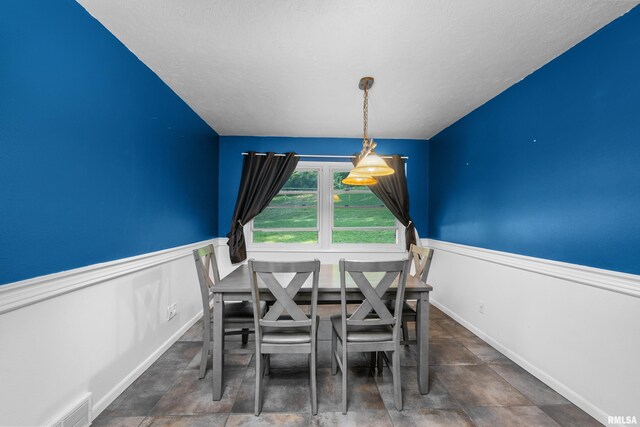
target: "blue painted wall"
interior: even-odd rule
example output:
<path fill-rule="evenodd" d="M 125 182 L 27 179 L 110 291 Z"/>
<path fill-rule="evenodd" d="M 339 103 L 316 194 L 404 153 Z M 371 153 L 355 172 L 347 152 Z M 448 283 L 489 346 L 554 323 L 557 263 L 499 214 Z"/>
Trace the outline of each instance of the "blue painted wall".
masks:
<path fill-rule="evenodd" d="M 302 154 L 350 155 L 360 151 L 362 144 L 362 140 L 357 138 L 318 138 L 222 136 L 220 140 L 220 158 L 219 177 L 220 181 L 219 196 L 219 223 L 218 228 L 220 236 L 224 236 L 229 232 L 238 189 L 240 182 L 243 157 L 240 153 L 249 151 L 266 152 L 270 151 L 281 152 L 293 151 Z M 428 143 L 423 140 L 375 139 L 379 145 L 377 151 L 381 154 L 402 154 L 410 157 L 407 163 L 407 178 L 410 197 L 410 212 L 420 235 L 426 235 L 427 225 L 428 185 L 427 187 L 429 148 Z"/>
<path fill-rule="evenodd" d="M 640 8 L 636 8 L 440 133 L 430 141 L 430 170 L 429 237 L 440 240 L 631 273 L 640 274 Z"/>
<path fill-rule="evenodd" d="M 0 4 L 0 284 L 50 273 L 182 245 L 217 236 L 217 188 L 218 136 L 169 88 L 98 22 L 73 0 L 40 1 L 9 0 Z"/>

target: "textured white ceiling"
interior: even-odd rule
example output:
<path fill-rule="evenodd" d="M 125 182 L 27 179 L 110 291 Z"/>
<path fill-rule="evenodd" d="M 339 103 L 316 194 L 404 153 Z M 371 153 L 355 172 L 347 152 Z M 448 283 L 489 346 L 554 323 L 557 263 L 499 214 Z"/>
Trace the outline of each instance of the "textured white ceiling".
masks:
<path fill-rule="evenodd" d="M 543 0 L 184 0 L 77 0 L 148 66 L 221 135 L 260 135 L 358 137 L 362 131 L 362 93 L 356 85 L 362 76 L 371 75 L 376 79 L 370 94 L 370 135 L 379 138 L 429 138 L 635 6 L 638 1 Z"/>

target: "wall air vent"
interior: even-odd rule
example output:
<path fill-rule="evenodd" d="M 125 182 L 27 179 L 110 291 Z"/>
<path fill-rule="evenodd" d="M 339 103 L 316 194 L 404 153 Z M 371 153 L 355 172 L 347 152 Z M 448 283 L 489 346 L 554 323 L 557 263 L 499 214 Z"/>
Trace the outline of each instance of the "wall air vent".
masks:
<path fill-rule="evenodd" d="M 52 427 L 88 427 L 91 423 L 91 393 L 88 393 L 74 405 L 69 408 L 62 416 L 57 418 L 56 421 L 48 424 Z"/>

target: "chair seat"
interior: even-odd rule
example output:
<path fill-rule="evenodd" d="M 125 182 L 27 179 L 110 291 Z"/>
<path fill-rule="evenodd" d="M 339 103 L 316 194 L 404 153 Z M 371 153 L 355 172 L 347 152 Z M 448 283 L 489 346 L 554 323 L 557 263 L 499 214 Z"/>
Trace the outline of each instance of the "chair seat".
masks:
<path fill-rule="evenodd" d="M 262 327 L 262 343 L 277 344 L 302 344 L 311 342 L 311 326 L 303 326 L 301 327 Z M 319 324 L 319 316 L 316 316 L 316 324 Z M 288 316 L 282 316 L 281 321 L 290 317 Z"/>
<path fill-rule="evenodd" d="M 353 326 L 351 325 L 347 327 L 347 342 L 371 342 L 392 341 L 393 337 L 393 328 L 389 325 L 367 326 Z M 332 325 L 338 336 L 343 342 L 342 331 L 342 316 L 340 314 L 331 316 Z"/>
<path fill-rule="evenodd" d="M 245 301 L 241 302 L 224 302 L 225 312 L 225 323 L 245 323 L 254 321 L 252 303 L 249 301 Z M 260 309 L 263 316 L 267 305 L 265 302 L 260 302 Z"/>

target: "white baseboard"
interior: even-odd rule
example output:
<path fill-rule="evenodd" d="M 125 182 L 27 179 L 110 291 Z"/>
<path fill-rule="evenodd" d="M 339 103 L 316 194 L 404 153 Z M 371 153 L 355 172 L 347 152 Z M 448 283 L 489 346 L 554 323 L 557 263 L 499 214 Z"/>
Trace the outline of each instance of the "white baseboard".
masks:
<path fill-rule="evenodd" d="M 187 331 L 198 321 L 201 319 L 203 313 L 201 311 L 191 319 L 173 335 L 168 339 L 155 351 L 124 378 L 109 392 L 102 398 L 93 405 L 92 412 L 92 416 L 94 420 L 103 411 L 146 370 L 167 350 Z"/>

